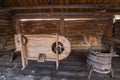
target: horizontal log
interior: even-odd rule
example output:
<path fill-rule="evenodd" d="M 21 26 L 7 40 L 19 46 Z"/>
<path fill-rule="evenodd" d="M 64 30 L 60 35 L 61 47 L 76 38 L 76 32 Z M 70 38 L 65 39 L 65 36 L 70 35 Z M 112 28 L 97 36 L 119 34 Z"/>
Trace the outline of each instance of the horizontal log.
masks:
<path fill-rule="evenodd" d="M 102 20 L 98 18 L 97 20 L 93 18 L 93 19 L 88 18 L 91 20 L 81 20 L 83 19 L 79 20 L 69 20 L 64 22 L 67 23 L 72 23 L 79 24 L 77 23 L 81 24 L 82 22 L 82 24 L 87 23 L 85 24 L 90 23 L 97 23 L 95 24 L 104 23 L 109 23 L 109 19 L 107 19 L 107 18 L 103 20 L 102 18 Z"/>
<path fill-rule="evenodd" d="M 19 6 L 15 7 L 17 6 L 13 7 L 7 7 L 3 9 L 7 9 L 17 10 L 22 9 L 28 9 L 26 10 L 31 9 L 49 9 L 54 8 L 52 9 L 57 8 L 68 8 L 66 9 L 71 8 L 71 9 L 76 8 L 88 8 L 101 9 L 120 9 L 120 5 L 118 4 L 77 4 L 79 5 L 75 4 L 77 5 L 45 5 L 31 6 Z"/>
<path fill-rule="evenodd" d="M 52 16 L 60 15 L 64 15 L 62 16 L 69 15 L 91 15 L 95 16 L 98 15 L 96 16 L 101 15 L 105 16 L 107 14 L 108 16 L 108 13 L 102 12 L 52 12 L 54 13 L 48 12 L 44 12 L 40 13 L 18 13 L 14 15 L 48 15 L 49 16 L 54 15 Z"/>
<path fill-rule="evenodd" d="M 11 21 L 9 20 L 0 19 L 1 24 L 2 22 L 5 23 L 11 23 Z"/>
<path fill-rule="evenodd" d="M 5 30 L 8 29 L 13 29 L 15 27 L 13 26 L 1 26 L 0 24 L 0 29 L 4 30 L 5 28 Z"/>
<path fill-rule="evenodd" d="M 0 7 L 0 15 L 1 13 L 8 14 L 12 14 L 10 12 L 2 7 Z"/>
<path fill-rule="evenodd" d="M 54 28 L 40 28 L 42 29 L 38 28 L 40 29 L 32 29 L 32 30 L 37 31 L 58 31 L 60 29 Z M 29 29 L 27 29 L 27 28 L 23 30 L 25 31 Z M 31 31 L 31 30 L 30 30 L 30 31 Z"/>
<path fill-rule="evenodd" d="M 7 27 L 12 26 L 14 25 L 10 24 L 0 23 L 0 26 L 9 26 Z"/>
<path fill-rule="evenodd" d="M 62 17 L 69 18 L 90 18 L 99 19 L 97 18 L 102 19 L 107 19 L 105 18 L 109 19 L 107 18 L 113 18 L 113 15 L 111 13 L 97 12 L 57 12 L 53 13 L 47 12 L 44 12 L 40 13 L 18 13 L 13 16 L 14 19 L 32 19 L 47 18 L 64 18 Z"/>
<path fill-rule="evenodd" d="M 105 28 L 98 28 L 94 27 L 88 28 L 84 29 L 86 28 L 82 28 L 78 27 L 79 28 L 67 28 L 66 31 L 69 32 L 73 32 L 77 31 L 75 32 L 84 31 L 101 31 Z"/>
<path fill-rule="evenodd" d="M 34 26 L 39 27 L 37 26 L 45 28 L 43 27 L 56 27 L 61 23 L 51 22 L 53 21 L 49 22 L 46 21 L 46 22 L 41 21 L 37 22 L 38 21 L 34 22 L 30 21 L 32 22 L 27 21 L 21 24 L 24 26 L 29 26 L 30 27 Z"/>
<path fill-rule="evenodd" d="M 100 30 L 82 30 L 80 31 L 72 31 L 70 32 L 66 31 L 66 36 L 75 36 L 82 35 L 84 33 L 98 33 L 102 31 Z"/>
<path fill-rule="evenodd" d="M 74 35 L 74 38 L 70 37 L 66 37 L 72 42 L 70 43 L 80 43 L 85 42 L 83 37 L 75 37 Z"/>
<path fill-rule="evenodd" d="M 85 23 L 87 24 L 83 23 L 69 23 L 65 24 L 65 27 L 70 27 L 68 26 L 74 27 L 72 26 L 76 27 L 85 26 L 83 27 L 90 26 L 97 26 L 95 27 L 103 26 L 107 26 L 109 24 L 107 23 Z"/>
<path fill-rule="evenodd" d="M 46 15 L 13 15 L 13 17 L 12 15 L 13 19 L 34 19 L 47 18 L 95 18 L 96 19 L 101 18 L 102 19 L 111 18 L 111 16 L 98 16 L 100 15 L 96 16 L 98 15 L 94 16 L 96 15 L 91 16 L 87 15 L 78 15 L 80 16 L 76 15 L 48 15 L 50 16 Z M 83 14 L 84 14 L 84 13 L 83 12 Z"/>
<path fill-rule="evenodd" d="M 0 36 L 4 36 L 2 37 L 9 35 L 7 34 L 12 35 L 14 35 L 14 32 L 11 32 L 7 33 L 1 33 Z"/>
<path fill-rule="evenodd" d="M 8 17 L 2 15 L 1 14 L 0 19 L 5 20 L 12 20 L 10 19 L 12 18 Z"/>
<path fill-rule="evenodd" d="M 59 33 L 59 31 L 55 30 L 57 31 L 36 31 L 32 32 L 32 31 L 27 32 L 27 31 L 22 33 L 27 34 L 52 34 Z"/>

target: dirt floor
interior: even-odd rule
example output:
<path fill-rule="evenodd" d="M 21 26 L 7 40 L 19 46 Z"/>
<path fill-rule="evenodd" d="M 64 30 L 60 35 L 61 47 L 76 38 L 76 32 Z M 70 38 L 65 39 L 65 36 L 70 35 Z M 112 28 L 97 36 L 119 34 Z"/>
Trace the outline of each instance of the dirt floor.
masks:
<path fill-rule="evenodd" d="M 21 59 L 19 53 L 16 53 L 16 59 L 12 62 L 13 63 L 9 62 L 10 58 L 10 56 L 6 55 L 1 55 L 0 60 L 0 80 L 87 80 L 87 75 L 88 77 L 89 70 L 86 66 L 86 57 L 85 52 L 73 51 L 72 51 L 70 56 L 66 59 L 61 61 L 60 66 L 58 70 L 55 69 L 55 62 L 51 62 L 39 63 L 35 61 L 29 61 L 30 65 L 29 65 L 23 70 L 21 70 L 22 65 L 21 64 Z M 112 59 L 112 65 L 114 73 L 114 78 L 111 78 L 110 75 L 106 74 L 101 74 L 94 72 L 92 73 L 91 80 L 120 80 L 120 58 L 118 57 Z"/>

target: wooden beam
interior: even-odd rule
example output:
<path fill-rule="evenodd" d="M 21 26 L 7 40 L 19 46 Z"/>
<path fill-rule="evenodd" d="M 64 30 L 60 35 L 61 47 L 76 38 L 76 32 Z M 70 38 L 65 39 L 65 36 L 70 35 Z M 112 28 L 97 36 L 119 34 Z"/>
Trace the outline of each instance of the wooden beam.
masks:
<path fill-rule="evenodd" d="M 64 32 L 65 34 L 64 23 L 64 18 L 61 18 L 60 21 L 60 34 L 65 35 Z"/>
<path fill-rule="evenodd" d="M 18 13 L 15 15 L 42 15 L 40 16 L 44 15 L 49 16 L 55 15 L 53 16 L 58 15 L 64 16 L 67 15 L 73 16 L 71 15 L 92 15 L 96 16 L 103 15 L 103 16 L 109 13 L 101 12 L 52 12 L 54 13 L 48 12 L 41 12 L 39 13 Z"/>
<path fill-rule="evenodd" d="M 107 26 L 108 28 L 107 27 L 108 39 L 110 39 L 111 38 L 113 34 L 112 31 L 113 23 L 113 19 L 110 19 L 109 21 L 109 25 Z"/>
<path fill-rule="evenodd" d="M 21 22 L 17 19 L 16 22 L 16 26 L 18 33 L 20 44 L 21 57 L 22 63 L 22 71 L 28 64 L 27 56 L 26 53 L 26 47 L 27 46 L 23 45 L 23 38 L 21 26 Z"/>
<path fill-rule="evenodd" d="M 118 4 L 81 4 L 79 5 L 46 5 L 32 6 L 19 6 L 15 7 L 17 6 L 13 7 L 6 7 L 5 9 L 19 10 L 20 9 L 44 9 L 57 8 L 72 8 L 70 9 L 77 8 L 88 8 L 101 9 L 120 9 L 120 5 Z"/>
<path fill-rule="evenodd" d="M 50 17 L 55 18 L 60 18 L 64 17 L 68 18 L 66 17 L 71 18 L 73 17 L 80 18 L 78 17 L 82 18 L 86 18 L 84 17 L 91 18 L 91 17 L 94 18 L 92 17 L 96 18 L 94 17 L 99 18 L 104 18 L 108 17 L 106 18 L 110 17 L 109 18 L 113 17 L 112 14 L 112 13 L 97 12 L 56 12 L 52 13 L 48 12 L 44 12 L 40 13 L 18 13 L 13 16 L 13 18 L 20 19 L 25 19 L 32 18 L 30 19 L 37 18 L 52 18 Z"/>

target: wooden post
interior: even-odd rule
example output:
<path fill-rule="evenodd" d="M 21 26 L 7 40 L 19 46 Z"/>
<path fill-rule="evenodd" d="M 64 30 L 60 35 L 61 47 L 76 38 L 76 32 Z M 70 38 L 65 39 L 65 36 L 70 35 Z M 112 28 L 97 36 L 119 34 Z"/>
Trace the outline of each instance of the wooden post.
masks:
<path fill-rule="evenodd" d="M 112 32 L 113 22 L 113 18 L 110 18 L 104 31 L 103 38 L 104 38 L 103 41 L 104 42 L 108 44 L 109 42 L 108 41 L 112 36 Z"/>
<path fill-rule="evenodd" d="M 21 53 L 22 65 L 22 70 L 28 65 L 27 56 L 26 57 L 25 46 L 23 44 L 23 40 L 21 28 L 20 21 L 18 20 L 16 20 L 16 28 L 18 31 L 20 42 Z"/>
<path fill-rule="evenodd" d="M 113 33 L 112 32 L 113 22 L 113 18 L 110 18 L 109 20 L 109 24 L 107 30 L 108 36 L 108 40 L 111 36 L 112 38 Z"/>
<path fill-rule="evenodd" d="M 64 19 L 63 16 L 60 20 L 60 34 L 64 35 L 65 30 L 64 29 Z"/>
<path fill-rule="evenodd" d="M 56 34 L 56 69 L 58 69 L 59 65 L 59 59 L 58 48 L 58 44 L 59 36 L 60 35 Z"/>

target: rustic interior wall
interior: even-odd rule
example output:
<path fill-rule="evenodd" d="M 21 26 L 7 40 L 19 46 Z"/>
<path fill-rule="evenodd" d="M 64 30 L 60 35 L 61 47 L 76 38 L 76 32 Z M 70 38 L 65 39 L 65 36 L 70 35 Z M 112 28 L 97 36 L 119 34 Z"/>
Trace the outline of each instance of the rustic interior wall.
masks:
<path fill-rule="evenodd" d="M 10 13 L 6 11 L 2 10 L 0 10 L 0 51 L 7 51 L 11 50 L 15 48 L 14 45 L 14 35 L 13 35 L 15 31 L 14 28 L 13 24 L 12 23 L 12 17 Z"/>
<path fill-rule="evenodd" d="M 28 34 L 50 34 L 59 33 L 59 21 L 25 21 L 27 22 L 22 22 L 22 26 L 21 24 L 23 31 L 22 29 L 23 33 Z"/>
<path fill-rule="evenodd" d="M 120 38 L 120 20 L 117 20 L 114 24 L 114 37 L 119 38 Z"/>
<path fill-rule="evenodd" d="M 64 28 L 63 26 L 64 31 L 63 35 L 67 37 L 71 43 L 72 47 L 72 49 L 88 49 L 89 45 L 95 46 L 97 47 L 101 46 L 101 45 L 103 38 L 107 38 L 111 36 L 108 35 L 112 35 L 109 33 L 113 31 L 111 31 L 112 25 L 111 23 L 110 25 L 110 21 L 109 19 L 105 20 L 101 20 L 97 19 L 99 20 L 80 20 L 70 21 L 72 20 L 68 21 L 64 21 Z M 23 33 L 28 34 L 52 34 L 59 33 L 61 32 L 60 25 L 61 24 L 59 20 L 55 20 L 57 21 L 28 21 L 22 22 L 22 25 L 21 23 Z"/>

